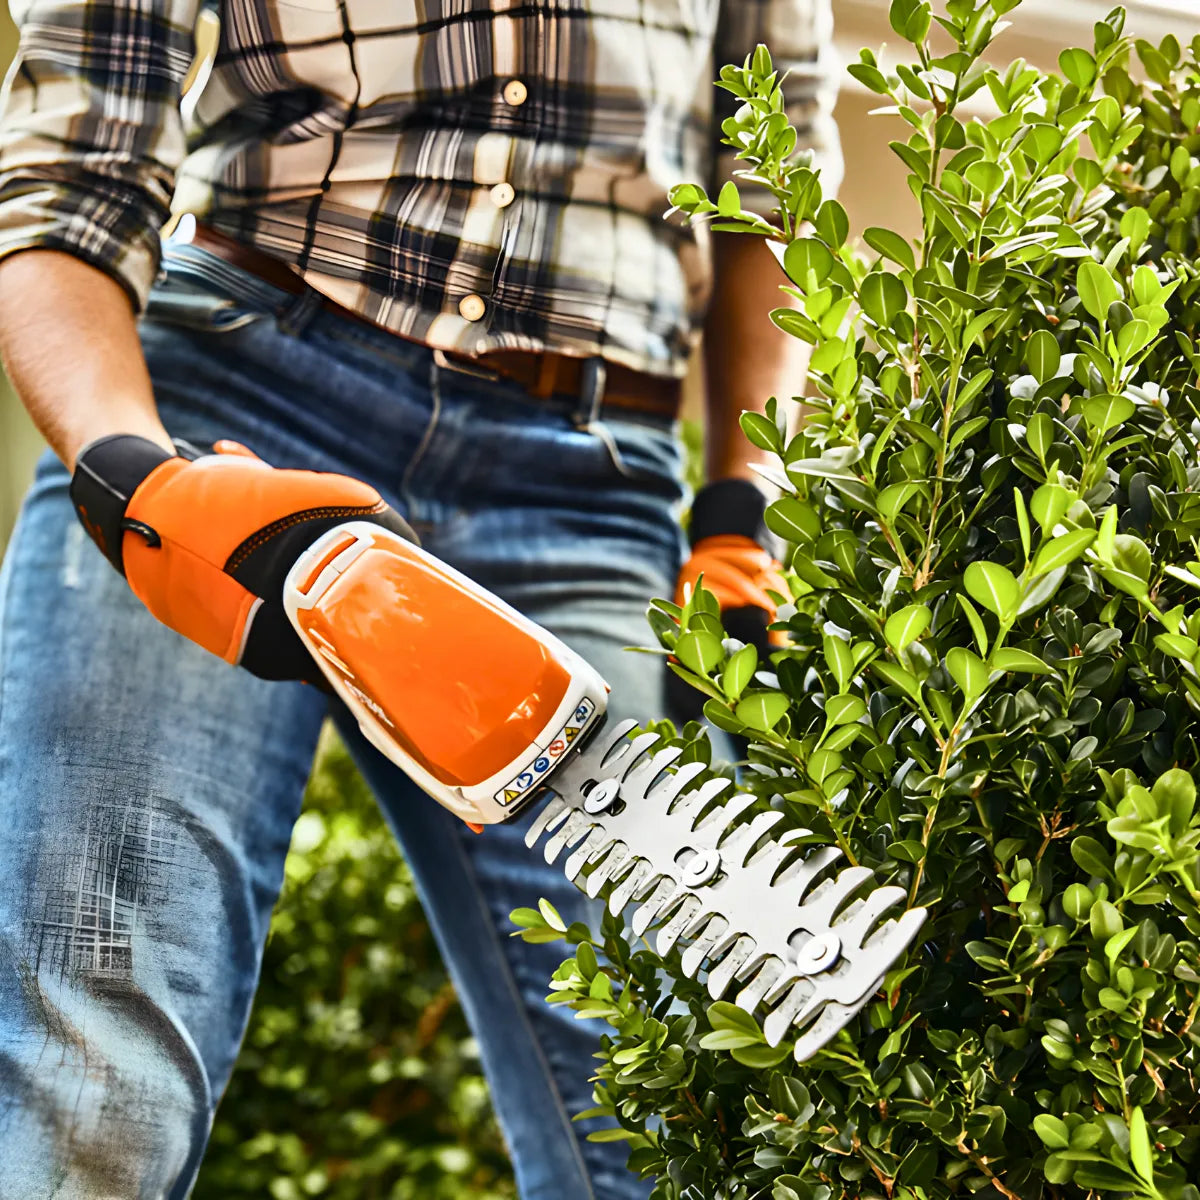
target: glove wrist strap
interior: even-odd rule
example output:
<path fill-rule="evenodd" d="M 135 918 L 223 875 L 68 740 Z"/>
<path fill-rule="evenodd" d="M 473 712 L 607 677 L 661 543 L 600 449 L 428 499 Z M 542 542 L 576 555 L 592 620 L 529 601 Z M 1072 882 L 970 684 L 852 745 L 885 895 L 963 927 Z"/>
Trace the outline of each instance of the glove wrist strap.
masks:
<path fill-rule="evenodd" d="M 101 551 L 117 570 L 123 574 L 122 544 L 126 509 L 130 499 L 141 483 L 159 466 L 175 456 L 157 444 L 139 436 L 120 434 L 101 438 L 88 444 L 78 455 L 70 488 L 70 498 L 83 525 Z"/>
<path fill-rule="evenodd" d="M 732 478 L 712 482 L 698 490 L 692 507 L 689 530 L 690 543 L 694 547 L 707 537 L 723 535 L 743 535 L 764 546 L 768 533 L 764 521 L 767 498 L 752 480 Z"/>

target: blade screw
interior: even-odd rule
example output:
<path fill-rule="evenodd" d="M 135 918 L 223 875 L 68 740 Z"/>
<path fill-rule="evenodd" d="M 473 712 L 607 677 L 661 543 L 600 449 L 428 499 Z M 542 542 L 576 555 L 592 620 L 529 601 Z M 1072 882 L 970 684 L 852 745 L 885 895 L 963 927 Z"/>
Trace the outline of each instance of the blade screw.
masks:
<path fill-rule="evenodd" d="M 833 932 L 810 939 L 796 954 L 796 965 L 804 974 L 816 974 L 833 965 L 840 955 L 841 945 L 839 937 Z"/>
<path fill-rule="evenodd" d="M 695 852 L 681 871 L 681 880 L 686 886 L 696 887 L 709 883 L 721 867 L 721 854 L 715 849 L 706 849 Z"/>
<path fill-rule="evenodd" d="M 618 779 L 609 778 L 600 781 L 592 786 L 584 797 L 583 804 L 584 811 L 591 815 L 601 815 L 608 812 L 612 808 L 620 793 L 620 783 Z"/>

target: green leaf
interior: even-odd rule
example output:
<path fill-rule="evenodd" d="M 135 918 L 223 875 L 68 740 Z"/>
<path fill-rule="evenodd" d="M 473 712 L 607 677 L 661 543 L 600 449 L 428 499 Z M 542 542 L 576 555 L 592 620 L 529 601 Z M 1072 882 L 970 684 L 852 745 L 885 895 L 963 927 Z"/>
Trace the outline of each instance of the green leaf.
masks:
<path fill-rule="evenodd" d="M 777 453 L 782 451 L 782 437 L 775 423 L 761 413 L 750 411 L 741 413 L 739 423 L 748 440 L 759 449 Z"/>
<path fill-rule="evenodd" d="M 749 695 L 739 701 L 734 710 L 737 719 L 749 728 L 764 732 L 770 731 L 782 718 L 790 707 L 788 696 L 778 692 L 762 692 Z"/>
<path fill-rule="evenodd" d="M 675 654 L 679 661 L 698 674 L 707 676 L 724 658 L 724 651 L 722 641 L 712 634 L 704 631 L 693 631 L 682 635 L 676 643 Z"/>
<path fill-rule="evenodd" d="M 1054 538 L 1040 547 L 1034 559 L 1030 572 L 1032 576 L 1041 575 L 1076 561 L 1092 543 L 1096 537 L 1096 531 L 1091 529 L 1078 529 Z"/>
<path fill-rule="evenodd" d="M 758 652 L 754 645 L 747 645 L 730 656 L 721 677 L 721 687 L 728 699 L 736 701 L 751 681 L 758 666 Z"/>
<path fill-rule="evenodd" d="M 834 265 L 834 257 L 826 245 L 812 238 L 802 238 L 791 242 L 784 252 L 783 264 L 785 272 L 794 284 L 803 290 L 808 287 L 808 272 L 812 272 L 818 285 L 824 282 Z"/>
<path fill-rule="evenodd" d="M 873 272 L 864 279 L 859 290 L 859 303 L 866 315 L 880 327 L 889 327 L 896 315 L 904 310 L 907 304 L 908 294 L 904 284 L 894 275 L 884 272 Z"/>
<path fill-rule="evenodd" d="M 1065 76 L 1085 94 L 1089 92 L 1097 74 L 1096 61 L 1088 51 L 1080 48 L 1069 48 L 1062 51 L 1059 56 L 1059 66 Z"/>
<path fill-rule="evenodd" d="M 849 219 L 845 209 L 835 200 L 830 199 L 824 202 L 820 207 L 814 220 L 814 225 L 821 238 L 832 248 L 836 249 L 842 246 L 849 232 Z"/>
<path fill-rule="evenodd" d="M 1105 394 L 1092 397 L 1084 401 L 1081 407 L 1083 414 L 1089 425 L 1101 433 L 1107 432 L 1126 421 L 1136 410 L 1133 402 L 1125 396 Z"/>
<path fill-rule="evenodd" d="M 967 166 L 963 174 L 968 183 L 986 198 L 990 198 L 1001 189 L 1005 181 L 1005 171 L 996 163 L 984 160 L 977 160 Z"/>
<path fill-rule="evenodd" d="M 972 630 L 980 655 L 987 655 L 989 640 L 981 617 L 978 612 L 967 597 L 958 592 L 956 599 L 967 618 Z"/>
<path fill-rule="evenodd" d="M 989 676 L 987 668 L 981 659 L 971 651 L 963 647 L 954 647 L 946 653 L 946 668 L 964 694 L 969 703 L 987 691 Z"/>
<path fill-rule="evenodd" d="M 899 234 L 885 228 L 871 227 L 865 230 L 863 237 L 868 245 L 882 255 L 910 271 L 915 271 L 915 259 L 911 244 Z"/>
<path fill-rule="evenodd" d="M 1036 490 L 1030 502 L 1030 510 L 1045 534 L 1050 534 L 1065 514 L 1073 499 L 1071 493 L 1059 484 L 1046 484 Z"/>
<path fill-rule="evenodd" d="M 737 1005 L 723 1001 L 717 1001 L 707 1008 L 707 1018 L 712 1030 L 730 1030 L 738 1032 L 760 1042 L 765 1039 L 754 1016 Z"/>
<path fill-rule="evenodd" d="M 884 636 L 888 643 L 894 650 L 899 651 L 923 635 L 931 623 L 932 614 L 929 608 L 921 603 L 909 606 L 890 616 L 885 623 Z"/>
<path fill-rule="evenodd" d="M 539 899 L 538 908 L 546 924 L 551 928 L 560 933 L 566 933 L 567 925 L 551 903 L 544 899 Z"/>
<path fill-rule="evenodd" d="M 755 1070 L 766 1070 L 776 1065 L 792 1054 L 794 1044 L 785 1041 L 775 1046 L 761 1045 L 747 1045 L 730 1047 L 731 1056 L 736 1062 Z"/>
<path fill-rule="evenodd" d="M 1087 312 L 1095 319 L 1102 324 L 1106 322 L 1110 305 L 1122 297 L 1117 284 L 1107 269 L 1092 259 L 1085 259 L 1080 264 L 1077 275 L 1077 287 L 1080 298 Z"/>
<path fill-rule="evenodd" d="M 1067 1149 L 1070 1145 L 1070 1132 L 1064 1121 L 1045 1112 L 1034 1117 L 1033 1122 L 1034 1131 L 1045 1146 L 1052 1150 Z"/>
<path fill-rule="evenodd" d="M 1017 648 L 1001 647 L 994 652 L 991 658 L 992 667 L 999 670 L 1036 674 L 1054 674 L 1054 669 L 1042 659 L 1030 652 Z"/>
<path fill-rule="evenodd" d="M 1045 462 L 1047 453 L 1053 443 L 1054 431 L 1052 418 L 1046 413 L 1038 413 L 1029 419 L 1026 429 L 1026 442 L 1038 457 L 1040 461 Z"/>
<path fill-rule="evenodd" d="M 990 611 L 1004 619 L 1013 613 L 1019 600 L 1020 592 L 1016 579 L 1008 569 L 998 564 L 987 562 L 975 562 L 968 566 L 963 578 L 964 584 L 971 597 Z"/>
<path fill-rule="evenodd" d="M 876 659 L 871 665 L 871 670 L 886 682 L 898 688 L 908 696 L 915 699 L 920 697 L 920 685 L 915 676 L 895 664 Z"/>
<path fill-rule="evenodd" d="M 840 690 L 844 690 L 854 673 L 855 666 L 853 657 L 849 646 L 843 639 L 832 634 L 824 634 L 823 639 L 823 648 L 828 667 L 834 675 Z"/>
<path fill-rule="evenodd" d="M 1026 345 L 1025 360 L 1030 371 L 1040 384 L 1054 377 L 1059 369 L 1061 358 L 1061 353 L 1057 340 L 1051 332 L 1043 329 L 1033 332 Z M 1045 452 L 1034 449 L 1043 457 Z"/>
<path fill-rule="evenodd" d="M 765 521 L 769 530 L 791 544 L 807 544 L 815 540 L 821 532 L 821 521 L 815 509 L 809 504 L 797 498 L 785 496 L 771 504 L 766 510 Z"/>
<path fill-rule="evenodd" d="M 726 181 L 721 188 L 717 201 L 718 211 L 721 216 L 732 216 L 740 212 L 742 207 L 738 189 L 734 181 Z"/>
<path fill-rule="evenodd" d="M 846 694 L 842 694 L 828 698 L 825 707 L 826 727 L 831 728 L 859 721 L 867 712 L 866 702 L 859 697 Z"/>
<path fill-rule="evenodd" d="M 1132 1164 L 1140 1177 L 1148 1183 L 1152 1184 L 1154 1179 L 1152 1146 L 1143 1110 L 1139 1107 L 1135 1107 L 1132 1112 L 1129 1126 L 1130 1134 L 1130 1156 Z"/>

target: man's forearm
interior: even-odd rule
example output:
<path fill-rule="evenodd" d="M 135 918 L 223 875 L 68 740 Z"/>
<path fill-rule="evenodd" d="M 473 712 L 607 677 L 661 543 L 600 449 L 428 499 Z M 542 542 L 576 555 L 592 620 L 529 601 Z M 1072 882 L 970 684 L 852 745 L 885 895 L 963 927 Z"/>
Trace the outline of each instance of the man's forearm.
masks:
<path fill-rule="evenodd" d="M 768 398 L 776 395 L 781 401 L 804 392 L 808 347 L 776 327 L 769 319 L 770 310 L 790 303 L 778 288 L 787 281 L 767 244 L 756 236 L 716 232 L 714 239 L 714 294 L 706 323 L 704 340 L 707 396 L 706 465 L 709 480 L 736 476 L 756 478 L 749 464 L 764 461 L 766 456 L 747 441 L 739 426 L 740 413 L 747 410 L 762 411 Z"/>
<path fill-rule="evenodd" d="M 170 447 L 170 439 L 159 419 L 131 305 L 125 291 L 106 273 L 65 252 L 35 249 L 18 252 L 0 261 L 0 355 L 18 395 L 46 440 L 70 470 L 78 452 L 86 443 L 111 433 L 133 433 Z"/>

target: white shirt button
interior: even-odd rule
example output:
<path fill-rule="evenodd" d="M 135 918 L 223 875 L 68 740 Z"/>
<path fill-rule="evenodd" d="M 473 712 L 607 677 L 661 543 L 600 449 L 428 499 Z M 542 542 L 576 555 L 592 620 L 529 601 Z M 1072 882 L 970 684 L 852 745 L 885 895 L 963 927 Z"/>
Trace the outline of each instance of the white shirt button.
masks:
<path fill-rule="evenodd" d="M 458 305 L 459 311 L 463 318 L 472 322 L 479 320 L 485 315 L 486 305 L 483 299 L 478 294 L 469 294 L 461 299 Z"/>
<path fill-rule="evenodd" d="M 494 205 L 499 208 L 504 208 L 510 205 L 515 198 L 515 190 L 509 182 L 501 182 L 490 189 L 490 197 Z"/>
<path fill-rule="evenodd" d="M 506 84 L 503 91 L 504 100 L 511 106 L 516 107 L 522 105 L 528 97 L 528 88 L 520 79 L 513 79 Z"/>

